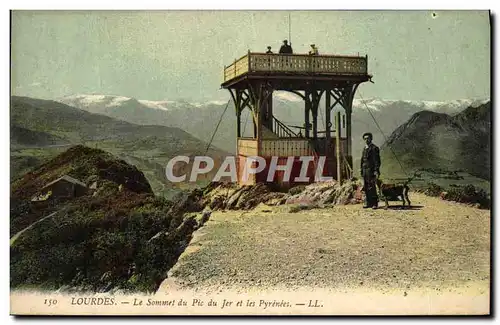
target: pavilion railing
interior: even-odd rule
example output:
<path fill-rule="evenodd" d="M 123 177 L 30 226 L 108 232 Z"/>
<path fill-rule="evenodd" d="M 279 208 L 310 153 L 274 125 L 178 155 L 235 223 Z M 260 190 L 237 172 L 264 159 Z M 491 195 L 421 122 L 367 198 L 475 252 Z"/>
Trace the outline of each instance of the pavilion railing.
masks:
<path fill-rule="evenodd" d="M 298 137 L 298 135 L 294 132 L 287 126 L 280 121 L 275 117 L 273 115 L 273 130 L 275 134 L 279 137 Z"/>
<path fill-rule="evenodd" d="M 286 73 L 299 73 L 353 75 L 367 75 L 367 56 L 351 56 L 319 55 L 315 56 L 299 54 L 275 54 L 253 53 L 249 52 L 248 54 L 242 57 L 229 66 L 225 67 L 224 72 L 224 82 L 228 81 L 246 73 L 251 72 Z"/>

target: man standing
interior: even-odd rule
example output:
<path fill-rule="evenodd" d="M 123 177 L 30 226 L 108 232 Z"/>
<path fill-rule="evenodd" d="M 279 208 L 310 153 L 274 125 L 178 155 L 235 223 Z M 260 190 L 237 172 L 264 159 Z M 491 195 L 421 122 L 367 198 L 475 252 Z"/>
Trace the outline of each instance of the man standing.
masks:
<path fill-rule="evenodd" d="M 279 51 L 280 54 L 293 54 L 293 50 L 291 46 L 292 45 L 288 45 L 288 41 L 286 40 L 284 40 L 282 45 Z"/>
<path fill-rule="evenodd" d="M 361 162 L 361 174 L 363 178 L 364 183 L 365 197 L 365 201 L 364 208 L 369 208 L 371 207 L 375 209 L 378 207 L 378 199 L 376 182 L 380 174 L 380 161 L 379 148 L 375 145 L 372 142 L 373 135 L 370 133 L 363 133 L 363 139 L 365 142 L 365 146 L 362 153 Z"/>

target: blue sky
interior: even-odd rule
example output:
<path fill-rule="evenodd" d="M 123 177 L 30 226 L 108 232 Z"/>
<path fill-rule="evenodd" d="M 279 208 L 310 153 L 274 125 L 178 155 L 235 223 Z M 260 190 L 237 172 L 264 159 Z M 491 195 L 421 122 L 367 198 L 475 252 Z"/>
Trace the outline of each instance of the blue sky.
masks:
<path fill-rule="evenodd" d="M 265 51 L 267 44 L 277 50 L 284 38 L 288 38 L 288 11 L 85 11 L 75 12 L 53 11 L 14 11 L 12 23 L 12 94 L 51 99 L 74 94 L 86 93 L 118 95 L 153 100 L 184 100 L 195 101 L 229 99 L 228 91 L 220 89 L 223 67 L 249 51 Z M 364 98 L 377 97 L 388 99 L 433 100 L 449 100 L 467 98 L 485 99 L 490 97 L 490 36 L 489 12 L 483 11 L 291 11 L 292 43 L 295 52 L 306 53 L 310 43 L 316 43 L 321 53 L 336 54 L 368 54 L 370 73 L 374 75 L 375 84 L 365 83 L 359 89 Z"/>

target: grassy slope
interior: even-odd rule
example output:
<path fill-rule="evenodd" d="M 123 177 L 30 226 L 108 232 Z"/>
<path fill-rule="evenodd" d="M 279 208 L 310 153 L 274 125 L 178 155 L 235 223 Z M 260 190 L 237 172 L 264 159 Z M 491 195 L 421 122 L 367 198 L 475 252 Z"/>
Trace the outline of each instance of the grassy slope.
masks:
<path fill-rule="evenodd" d="M 26 229 L 11 245 L 10 282 L 12 288 L 24 288 L 53 290 L 60 288 L 96 291 L 107 291 L 113 288 L 137 291 L 154 291 L 165 277 L 168 270 L 174 264 L 197 224 L 194 219 L 184 219 L 182 209 L 172 209 L 172 203 L 161 197 L 155 197 L 144 175 L 136 168 L 101 150 L 76 145 L 11 184 L 10 236 Z M 97 192 L 69 200 L 51 200 L 33 203 L 29 200 L 46 183 L 65 174 L 69 175 L 88 183 L 98 180 Z M 41 220 L 53 213 L 52 217 Z M 35 221 L 40 222 L 30 227 Z"/>

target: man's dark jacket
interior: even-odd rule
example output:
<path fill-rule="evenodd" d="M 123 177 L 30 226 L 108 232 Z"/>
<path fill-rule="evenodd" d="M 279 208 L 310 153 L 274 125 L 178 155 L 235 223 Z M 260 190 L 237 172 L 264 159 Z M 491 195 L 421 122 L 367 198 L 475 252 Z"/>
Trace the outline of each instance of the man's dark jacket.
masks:
<path fill-rule="evenodd" d="M 368 147 L 364 147 L 361 159 L 361 175 L 364 177 L 374 177 L 374 173 L 377 172 L 380 176 L 380 163 L 381 165 L 380 159 L 379 148 L 375 145 L 372 142 Z"/>
<path fill-rule="evenodd" d="M 291 46 L 292 45 L 286 44 L 288 45 L 282 45 L 279 51 L 280 54 L 293 54 L 293 50 Z"/>

